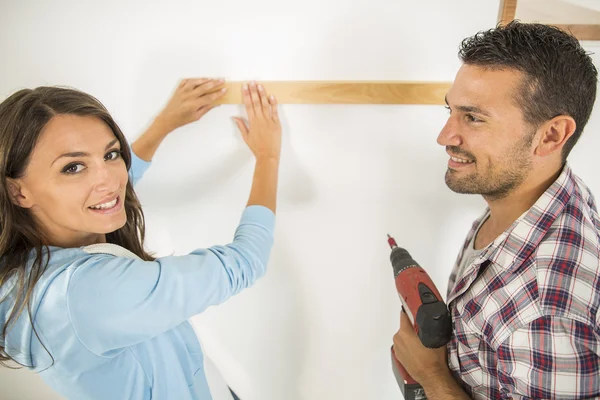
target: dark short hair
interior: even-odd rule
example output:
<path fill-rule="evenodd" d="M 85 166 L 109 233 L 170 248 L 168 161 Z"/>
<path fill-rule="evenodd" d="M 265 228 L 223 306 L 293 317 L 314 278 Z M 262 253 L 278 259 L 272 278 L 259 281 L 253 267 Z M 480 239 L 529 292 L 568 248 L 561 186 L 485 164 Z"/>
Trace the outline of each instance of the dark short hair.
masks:
<path fill-rule="evenodd" d="M 504 26 L 498 24 L 496 28 L 480 32 L 463 40 L 460 47 L 459 57 L 464 64 L 500 69 L 511 68 L 520 71 L 525 75 L 516 97 L 517 104 L 521 107 L 526 121 L 534 126 L 560 115 L 569 115 L 576 121 L 576 130 L 563 147 L 562 156 L 563 163 L 579 138 L 589 119 L 595 101 L 598 73 L 589 54 L 581 46 L 578 40 L 568 33 L 556 27 L 537 23 L 525 23 L 513 21 Z"/>

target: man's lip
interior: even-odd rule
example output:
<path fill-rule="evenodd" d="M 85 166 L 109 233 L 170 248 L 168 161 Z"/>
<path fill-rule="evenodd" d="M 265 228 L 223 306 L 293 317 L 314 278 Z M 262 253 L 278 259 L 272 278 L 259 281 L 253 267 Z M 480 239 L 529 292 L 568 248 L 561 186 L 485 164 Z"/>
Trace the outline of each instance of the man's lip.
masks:
<path fill-rule="evenodd" d="M 105 199 L 100 202 L 90 206 L 88 207 L 96 207 L 102 204 L 108 203 L 112 201 L 113 201 L 119 197 L 119 195 L 116 195 Z"/>
<path fill-rule="evenodd" d="M 451 157 L 453 157 L 468 161 L 469 162 L 474 162 L 474 160 L 469 158 L 465 158 L 464 156 L 455 155 L 449 152 L 446 153 Z"/>

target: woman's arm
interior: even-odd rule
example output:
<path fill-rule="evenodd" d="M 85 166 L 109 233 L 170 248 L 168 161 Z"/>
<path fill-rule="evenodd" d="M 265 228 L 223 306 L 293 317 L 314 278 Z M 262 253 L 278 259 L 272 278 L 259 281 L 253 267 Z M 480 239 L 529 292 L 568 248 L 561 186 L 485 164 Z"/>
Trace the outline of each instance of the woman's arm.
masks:
<path fill-rule="evenodd" d="M 176 129 L 187 124 L 198 120 L 214 107 L 214 102 L 226 93 L 226 88 L 219 88 L 223 85 L 224 81 L 206 78 L 199 79 L 186 79 L 181 81 L 164 109 L 158 114 L 149 127 L 131 146 L 134 153 L 141 159 L 150 162 L 158 148 L 167 135 Z"/>
<path fill-rule="evenodd" d="M 253 81 L 243 85 L 242 91 L 248 117 L 248 122 L 236 116 L 234 119 L 243 137 L 256 159 L 252 188 L 249 196 L 248 205 L 261 205 L 268 208 L 274 213 L 276 212 L 276 204 L 279 166 L 281 147 L 281 126 L 278 114 L 276 99 L 273 95 L 269 96 L 263 86 Z"/>
<path fill-rule="evenodd" d="M 72 274 L 68 288 L 69 315 L 78 338 L 90 351 L 107 356 L 120 349 L 149 339 L 176 326 L 190 317 L 213 305 L 219 304 L 252 284 L 265 273 L 274 241 L 275 211 L 281 140 L 281 129 L 274 97 L 269 97 L 262 86 L 252 83 L 243 87 L 244 101 L 248 115 L 248 122 L 236 116 L 236 121 L 244 139 L 256 158 L 251 194 L 231 244 L 196 249 L 187 255 L 161 257 L 152 262 L 100 254 L 84 256 Z"/>

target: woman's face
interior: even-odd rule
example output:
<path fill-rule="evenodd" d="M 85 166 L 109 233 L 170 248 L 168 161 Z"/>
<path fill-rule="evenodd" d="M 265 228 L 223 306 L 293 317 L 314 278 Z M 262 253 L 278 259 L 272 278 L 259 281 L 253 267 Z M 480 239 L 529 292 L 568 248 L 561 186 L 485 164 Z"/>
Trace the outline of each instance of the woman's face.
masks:
<path fill-rule="evenodd" d="M 41 133 L 22 178 L 14 180 L 13 199 L 20 206 L 29 209 L 40 229 L 45 233 L 50 245 L 62 247 L 77 247 L 106 241 L 105 234 L 115 231 L 125 225 L 126 219 L 124 204 L 128 175 L 125 163 L 121 156 L 121 145 L 112 131 L 100 118 L 90 116 L 58 115 L 50 120 Z"/>

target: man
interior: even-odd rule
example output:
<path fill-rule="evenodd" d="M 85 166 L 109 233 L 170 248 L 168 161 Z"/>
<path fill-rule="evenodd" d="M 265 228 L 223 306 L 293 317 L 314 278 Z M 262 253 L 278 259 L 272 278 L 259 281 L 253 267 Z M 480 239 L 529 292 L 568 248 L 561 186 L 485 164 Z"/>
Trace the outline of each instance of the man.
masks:
<path fill-rule="evenodd" d="M 481 194 L 488 205 L 482 216 L 474 223 L 450 277 L 447 300 L 453 323 L 453 336 L 446 349 L 425 349 L 413 332 L 406 314 L 402 313 L 400 330 L 394 337 L 394 352 L 412 377 L 421 384 L 429 400 L 483 398 L 573 399 L 596 398 L 600 395 L 600 221 L 592 193 L 570 168 L 566 160 L 588 121 L 596 96 L 597 70 L 576 39 L 554 27 L 513 22 L 505 26 L 479 33 L 463 41 L 459 55 L 463 63 L 446 98 L 450 115 L 438 138 L 450 157 L 445 178 L 447 186 L 456 193 Z"/>

